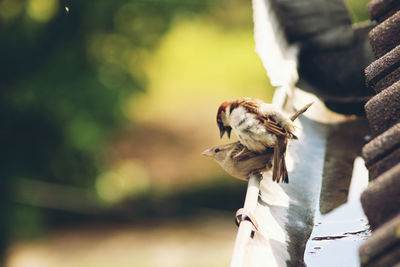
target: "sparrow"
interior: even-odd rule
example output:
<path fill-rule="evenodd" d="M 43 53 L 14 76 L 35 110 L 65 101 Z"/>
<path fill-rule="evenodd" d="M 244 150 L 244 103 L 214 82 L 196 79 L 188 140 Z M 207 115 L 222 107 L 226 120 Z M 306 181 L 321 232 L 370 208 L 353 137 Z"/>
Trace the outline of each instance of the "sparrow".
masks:
<path fill-rule="evenodd" d="M 277 108 L 271 104 L 267 104 L 260 100 L 249 98 L 243 98 L 227 102 L 223 102 L 218 109 L 217 114 L 217 122 L 220 132 L 221 139 L 226 131 L 228 138 L 230 138 L 231 132 L 233 130 L 241 143 L 249 150 L 254 152 L 261 153 L 273 147 L 274 148 L 273 163 L 273 181 L 280 182 L 280 180 L 287 184 L 289 180 L 285 160 L 285 155 L 288 142 L 289 139 L 298 139 L 294 133 L 295 129 L 293 122 L 301 113 L 305 112 L 312 103 L 308 104 L 289 118 L 285 115 Z"/>
<path fill-rule="evenodd" d="M 253 174 L 260 175 L 261 172 L 266 171 L 272 168 L 272 161 L 274 152 L 272 148 L 268 148 L 262 152 L 255 152 L 249 150 L 239 142 L 235 142 L 227 144 L 218 146 L 205 150 L 202 154 L 206 156 L 214 158 L 228 174 L 241 180 L 248 181 L 249 177 Z"/>

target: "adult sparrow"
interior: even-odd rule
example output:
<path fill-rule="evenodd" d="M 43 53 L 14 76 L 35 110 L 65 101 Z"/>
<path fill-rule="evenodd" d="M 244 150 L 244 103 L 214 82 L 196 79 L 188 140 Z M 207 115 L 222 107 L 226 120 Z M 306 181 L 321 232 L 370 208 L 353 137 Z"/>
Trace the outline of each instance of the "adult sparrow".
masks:
<path fill-rule="evenodd" d="M 293 122 L 301 113 L 305 112 L 312 103 L 307 105 L 290 118 L 285 115 L 278 109 L 274 106 L 257 99 L 247 98 L 243 98 L 227 102 L 223 102 L 220 106 L 217 113 L 217 122 L 220 132 L 221 139 L 226 131 L 229 139 L 232 128 L 239 140 L 248 150 L 260 153 L 272 147 L 274 148 L 273 165 L 273 181 L 279 182 L 281 180 L 288 184 L 288 175 L 285 160 L 285 156 L 288 139 L 298 139 L 294 133 L 295 128 Z"/>
<path fill-rule="evenodd" d="M 222 167 L 226 172 L 232 176 L 242 180 L 248 181 L 250 174 L 257 174 L 272 168 L 272 160 L 274 152 L 272 148 L 268 148 L 261 153 L 248 150 L 248 149 L 239 142 L 232 143 L 218 146 L 205 150 L 202 154 L 206 156 L 214 158 Z"/>

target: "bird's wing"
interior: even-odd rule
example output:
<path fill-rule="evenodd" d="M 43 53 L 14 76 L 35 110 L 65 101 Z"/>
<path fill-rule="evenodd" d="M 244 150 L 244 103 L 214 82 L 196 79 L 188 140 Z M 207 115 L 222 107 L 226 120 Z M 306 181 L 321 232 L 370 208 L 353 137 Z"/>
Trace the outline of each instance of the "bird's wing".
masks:
<path fill-rule="evenodd" d="M 273 153 L 273 148 L 267 148 L 263 153 L 259 153 L 254 151 L 249 150 L 249 149 L 240 143 L 238 141 L 238 143 L 233 150 L 231 154 L 232 159 L 236 161 L 241 161 L 245 160 L 269 153 Z"/>
<path fill-rule="evenodd" d="M 248 113 L 253 114 L 254 114 L 257 119 L 259 120 L 262 125 L 264 125 L 267 131 L 275 134 L 279 136 L 287 136 L 287 131 L 269 115 L 265 114 L 265 115 L 259 112 L 260 106 L 260 105 L 265 103 L 260 103 L 256 101 L 241 101 L 234 105 L 233 105 L 235 109 L 235 107 L 240 105 L 244 108 L 245 108 Z"/>
<path fill-rule="evenodd" d="M 266 70 L 272 86 L 281 87 L 286 93 L 289 89 L 293 89 L 298 79 L 297 63 L 298 53 L 298 46 L 288 44 L 282 24 L 279 22 L 277 12 L 270 0 L 253 0 L 254 34 L 255 44 L 255 50 L 260 57 Z"/>
<path fill-rule="evenodd" d="M 264 125 L 267 131 L 272 133 L 278 136 L 287 136 L 288 134 L 288 132 L 278 123 L 270 116 L 268 115 L 257 115 L 257 119 Z"/>
<path fill-rule="evenodd" d="M 236 161 L 241 161 L 252 158 L 258 155 L 259 155 L 259 153 L 252 151 L 249 150 L 244 146 L 240 144 L 240 147 L 239 145 L 235 147 L 231 154 L 232 159 Z"/>

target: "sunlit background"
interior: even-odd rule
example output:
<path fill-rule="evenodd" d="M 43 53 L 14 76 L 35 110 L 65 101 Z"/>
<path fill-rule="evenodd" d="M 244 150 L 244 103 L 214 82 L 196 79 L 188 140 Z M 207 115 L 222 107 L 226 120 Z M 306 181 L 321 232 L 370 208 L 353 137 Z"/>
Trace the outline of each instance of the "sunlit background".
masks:
<path fill-rule="evenodd" d="M 254 51 L 251 2 L 243 0 L 107 0 L 89 1 L 57 0 L 0 0 L 0 51 L 1 55 L 0 112 L 1 121 L 0 246 L 5 264 L 10 267 L 41 266 L 222 266 L 228 265 L 236 229 L 233 222 L 234 211 L 240 207 L 243 201 L 246 184 L 229 177 L 212 161 L 199 155 L 204 149 L 221 143 L 215 121 L 216 108 L 223 100 L 247 96 L 271 100 L 273 92 L 261 62 Z M 365 0 L 348 1 L 354 21 L 366 20 Z"/>

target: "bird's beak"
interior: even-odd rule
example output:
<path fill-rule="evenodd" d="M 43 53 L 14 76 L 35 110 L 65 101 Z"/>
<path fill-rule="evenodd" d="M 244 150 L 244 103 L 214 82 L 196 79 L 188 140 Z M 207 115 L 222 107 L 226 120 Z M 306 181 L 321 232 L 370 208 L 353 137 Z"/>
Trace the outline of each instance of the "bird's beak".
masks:
<path fill-rule="evenodd" d="M 209 157 L 213 157 L 212 149 L 208 149 L 203 152 L 202 151 L 202 155 Z"/>
<path fill-rule="evenodd" d="M 232 128 L 231 127 L 227 127 L 226 130 L 228 138 L 229 139 L 230 139 L 231 133 Z"/>
<path fill-rule="evenodd" d="M 223 129 L 220 129 L 220 138 L 222 138 L 225 132 L 225 131 L 224 127 Z"/>
<path fill-rule="evenodd" d="M 221 139 L 226 131 L 228 138 L 229 139 L 230 139 L 232 128 L 230 127 L 223 127 L 225 128 L 221 128 L 220 131 L 220 137 Z"/>

